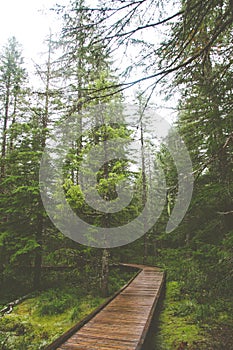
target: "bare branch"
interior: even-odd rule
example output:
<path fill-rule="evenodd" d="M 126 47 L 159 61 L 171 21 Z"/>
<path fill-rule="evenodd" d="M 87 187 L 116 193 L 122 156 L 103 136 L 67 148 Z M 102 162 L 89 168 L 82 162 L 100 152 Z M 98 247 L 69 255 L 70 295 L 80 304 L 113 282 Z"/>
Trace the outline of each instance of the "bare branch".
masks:
<path fill-rule="evenodd" d="M 233 214 L 233 211 L 229 211 L 227 212 L 217 212 L 217 214 L 222 215 L 226 215 Z"/>

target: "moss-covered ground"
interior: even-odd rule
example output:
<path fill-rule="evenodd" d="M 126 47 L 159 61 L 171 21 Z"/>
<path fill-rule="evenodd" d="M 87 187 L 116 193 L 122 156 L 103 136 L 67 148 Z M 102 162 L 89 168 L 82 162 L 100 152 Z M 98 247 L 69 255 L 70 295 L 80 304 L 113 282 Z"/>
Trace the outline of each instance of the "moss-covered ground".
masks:
<path fill-rule="evenodd" d="M 88 295 L 80 297 L 75 295 L 75 289 L 71 290 L 56 290 L 51 289 L 29 299 L 18 305 L 11 314 L 3 316 L 0 320 L 0 350 L 27 349 L 43 349 L 43 347 L 68 329 L 73 325 L 83 318 L 105 300 L 103 299 L 92 295 Z"/>
<path fill-rule="evenodd" d="M 233 336 L 231 331 L 233 326 L 233 318 L 231 313 L 232 305 L 230 301 L 223 303 L 218 301 L 201 304 L 194 299 L 190 299 L 189 295 L 183 294 L 181 285 L 176 281 L 169 281 L 166 287 L 166 294 L 159 320 L 155 330 L 154 350 L 182 350 L 186 349 L 195 350 L 230 350 L 233 343 Z"/>
<path fill-rule="evenodd" d="M 75 283 L 69 280 L 63 284 L 32 294 L 31 297 L 15 307 L 12 313 L 0 318 L 0 350 L 39 350 L 43 349 L 56 338 L 90 313 L 98 306 L 103 303 L 105 299 L 100 297 L 98 287 L 94 288 L 94 283 L 88 290 L 87 285 L 80 283 L 80 280 Z M 109 290 L 111 295 L 122 286 L 132 277 L 134 273 L 123 272 L 120 270 L 115 269 L 110 273 Z"/>
<path fill-rule="evenodd" d="M 222 288 L 222 284 L 213 283 L 213 279 L 208 281 L 205 273 L 191 256 L 186 252 L 174 250 L 162 251 L 160 260 L 155 262 L 155 265 L 160 266 L 166 270 L 167 274 L 167 278 L 165 296 L 159 317 L 152 331 L 154 335 L 153 350 L 228 350 L 233 349 L 233 300 L 227 289 Z"/>
<path fill-rule="evenodd" d="M 173 281 L 167 283 L 166 291 L 166 295 L 159 321 L 157 332 L 155 339 L 155 349 L 162 350 L 182 349 L 191 348 L 196 344 L 206 343 L 208 337 L 203 327 L 195 320 L 196 314 L 195 314 L 197 306 L 195 301 L 181 295 L 178 282 Z"/>

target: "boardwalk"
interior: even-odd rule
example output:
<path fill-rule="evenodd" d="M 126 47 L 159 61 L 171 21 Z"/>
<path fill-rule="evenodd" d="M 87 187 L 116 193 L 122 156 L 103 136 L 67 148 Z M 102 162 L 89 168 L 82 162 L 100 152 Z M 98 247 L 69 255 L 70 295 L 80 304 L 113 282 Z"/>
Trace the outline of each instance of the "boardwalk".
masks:
<path fill-rule="evenodd" d="M 80 329 L 61 345 L 54 347 L 50 347 L 47 349 L 70 350 L 120 350 L 139 350 L 143 345 L 161 290 L 164 279 L 164 273 L 157 268 L 138 265 L 126 265 L 139 268 L 141 271 L 125 289 L 124 289 L 100 311 L 85 324 Z"/>

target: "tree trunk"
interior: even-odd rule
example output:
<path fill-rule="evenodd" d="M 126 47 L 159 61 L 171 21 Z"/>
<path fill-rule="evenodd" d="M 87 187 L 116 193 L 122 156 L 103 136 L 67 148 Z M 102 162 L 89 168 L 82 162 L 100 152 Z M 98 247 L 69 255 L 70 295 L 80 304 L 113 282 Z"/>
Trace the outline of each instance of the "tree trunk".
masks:
<path fill-rule="evenodd" d="M 34 268 L 33 289 L 38 290 L 40 288 L 41 284 L 41 275 L 42 257 L 42 248 L 41 246 L 37 248 L 35 259 Z"/>
<path fill-rule="evenodd" d="M 143 128 L 142 119 L 142 115 L 141 118 L 141 127 L 140 125 L 141 133 L 141 145 L 142 167 L 142 203 L 143 209 L 146 204 L 147 198 L 146 178 L 145 167 L 145 158 L 144 141 Z M 145 235 L 144 233 L 144 247 L 143 260 L 143 264 L 145 264 L 147 263 L 148 251 L 148 234 L 146 231 L 146 218 L 144 218 L 143 223 Z"/>
<path fill-rule="evenodd" d="M 13 117 L 11 125 L 11 127 L 12 129 L 16 121 L 16 117 L 17 103 L 17 94 L 15 94 L 14 97 L 14 104 Z M 10 151 L 12 151 L 14 147 L 13 142 L 14 142 L 14 138 L 12 132 L 14 131 L 11 131 L 10 140 Z"/>
<path fill-rule="evenodd" d="M 41 214 L 39 215 L 38 216 L 38 222 L 36 236 L 36 241 L 39 246 L 36 248 L 34 264 L 34 271 L 33 288 L 35 289 L 39 289 L 41 284 L 41 280 L 42 262 L 42 249 L 43 229 L 43 215 Z"/>
<path fill-rule="evenodd" d="M 2 157 L 1 170 L 0 178 L 3 179 L 4 179 L 5 175 L 5 165 L 6 147 L 6 137 L 7 127 L 9 115 L 9 109 L 10 91 L 10 81 L 8 81 L 7 84 L 7 88 L 5 104 L 5 109 L 3 125 L 2 139 L 2 143 L 1 156 Z"/>
<path fill-rule="evenodd" d="M 41 284 L 42 257 L 43 249 L 44 224 L 43 211 L 43 205 L 41 199 L 39 198 L 37 221 L 36 241 L 39 246 L 37 247 L 35 255 L 34 268 L 34 278 L 33 285 L 34 289 L 39 289 Z M 49 120 L 49 113 L 50 91 L 50 84 L 52 76 L 51 75 L 51 64 L 52 42 L 52 35 L 50 32 L 48 47 L 48 54 L 46 76 L 45 93 L 45 97 L 44 112 L 42 116 L 42 129 L 41 148 L 42 152 L 46 145 L 47 131 Z"/>
<path fill-rule="evenodd" d="M 101 279 L 101 294 L 103 297 L 107 297 L 109 293 L 108 283 L 109 281 L 109 251 L 105 248 L 103 251 L 102 258 L 102 262 Z"/>
<path fill-rule="evenodd" d="M 188 246 L 190 245 L 190 232 L 188 232 L 187 231 L 185 240 L 186 246 Z"/>
<path fill-rule="evenodd" d="M 158 256 L 158 250 L 156 237 L 155 236 L 153 241 L 154 253 L 154 257 L 157 258 Z"/>

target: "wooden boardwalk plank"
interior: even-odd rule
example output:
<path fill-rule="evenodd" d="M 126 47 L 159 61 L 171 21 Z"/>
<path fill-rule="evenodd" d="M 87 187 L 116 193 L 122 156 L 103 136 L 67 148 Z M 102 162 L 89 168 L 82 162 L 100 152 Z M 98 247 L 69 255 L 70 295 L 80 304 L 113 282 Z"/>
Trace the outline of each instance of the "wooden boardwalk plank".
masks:
<path fill-rule="evenodd" d="M 157 268 L 140 265 L 125 265 L 141 269 L 141 271 L 125 290 L 124 289 L 98 313 L 85 324 L 80 329 L 61 345 L 52 349 L 61 350 L 139 350 L 144 342 L 152 317 L 164 280 L 164 273 Z"/>

